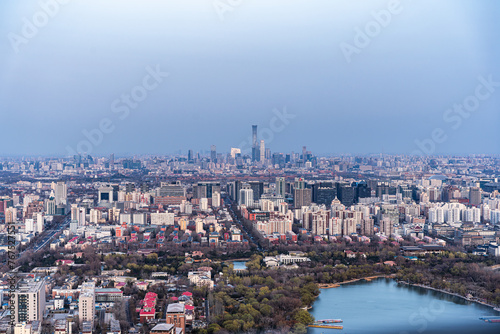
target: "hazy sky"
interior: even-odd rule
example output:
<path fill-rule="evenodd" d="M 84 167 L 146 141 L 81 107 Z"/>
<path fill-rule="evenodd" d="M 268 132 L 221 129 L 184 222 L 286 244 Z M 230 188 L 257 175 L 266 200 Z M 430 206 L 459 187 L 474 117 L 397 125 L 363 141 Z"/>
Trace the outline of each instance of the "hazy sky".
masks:
<path fill-rule="evenodd" d="M 300 151 L 304 144 L 315 153 L 411 153 L 417 151 L 440 154 L 500 153 L 500 22 L 500 2 L 496 0 L 468 1 L 457 0 L 345 1 L 327 0 L 85 0 L 1 0 L 0 5 L 0 71 L 1 155 L 46 154 L 68 155 L 71 150 L 86 150 L 95 155 L 108 154 L 171 153 L 180 150 L 204 151 L 214 144 L 219 152 L 227 152 L 232 147 L 246 146 L 253 124 L 257 124 L 272 151 Z M 447 110 L 464 102 L 470 111 L 463 109 Z M 276 116 L 277 111 L 283 118 L 283 109 L 288 115 L 284 122 Z M 92 134 L 91 140 L 86 139 L 85 130 Z"/>

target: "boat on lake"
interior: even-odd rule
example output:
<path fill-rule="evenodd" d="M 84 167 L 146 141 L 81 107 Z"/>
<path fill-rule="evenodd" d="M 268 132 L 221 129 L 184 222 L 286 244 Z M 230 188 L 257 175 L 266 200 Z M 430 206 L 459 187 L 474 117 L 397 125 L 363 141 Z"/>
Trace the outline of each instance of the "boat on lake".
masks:
<path fill-rule="evenodd" d="M 343 321 L 340 319 L 325 319 L 321 320 L 318 320 L 313 323 L 314 324 L 309 325 L 309 327 L 317 328 L 332 329 L 343 329 L 343 326 L 341 325 L 336 325 L 336 323 L 340 323 Z"/>
<path fill-rule="evenodd" d="M 500 323 L 500 317 L 496 317 L 492 316 L 493 317 L 483 317 L 479 318 L 480 320 L 491 323 Z"/>
<path fill-rule="evenodd" d="M 341 323 L 344 321 L 341 319 L 321 319 L 323 320 L 318 320 L 315 322 L 320 323 Z"/>

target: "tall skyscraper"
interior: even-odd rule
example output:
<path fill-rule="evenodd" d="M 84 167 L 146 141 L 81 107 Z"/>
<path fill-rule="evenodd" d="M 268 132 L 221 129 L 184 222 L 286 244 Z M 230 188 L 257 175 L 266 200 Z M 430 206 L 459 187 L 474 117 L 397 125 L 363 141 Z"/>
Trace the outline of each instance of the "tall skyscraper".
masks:
<path fill-rule="evenodd" d="M 194 154 L 193 155 L 193 150 L 189 149 L 191 150 L 188 150 L 188 162 L 193 162 Z"/>
<path fill-rule="evenodd" d="M 258 152 L 257 141 L 257 125 L 252 125 L 252 161 L 257 161 L 259 156 Z"/>
<path fill-rule="evenodd" d="M 110 154 L 109 164 L 109 168 L 112 170 L 114 170 L 114 154 L 112 154 L 114 153 Z"/>
<path fill-rule="evenodd" d="M 271 159 L 271 152 L 270 148 L 266 148 L 265 151 L 265 158 L 267 159 Z"/>
<path fill-rule="evenodd" d="M 60 181 L 55 185 L 55 195 L 56 205 L 64 205 L 66 204 L 67 194 L 67 187 L 65 183 L 66 182 Z"/>
<path fill-rule="evenodd" d="M 265 160 L 265 144 L 264 140 L 260 140 L 260 144 L 259 155 L 260 153 L 259 160 L 260 162 L 264 162 Z"/>
<path fill-rule="evenodd" d="M 211 162 L 217 163 L 215 162 L 217 162 L 217 158 L 216 147 L 215 145 L 211 145 Z"/>

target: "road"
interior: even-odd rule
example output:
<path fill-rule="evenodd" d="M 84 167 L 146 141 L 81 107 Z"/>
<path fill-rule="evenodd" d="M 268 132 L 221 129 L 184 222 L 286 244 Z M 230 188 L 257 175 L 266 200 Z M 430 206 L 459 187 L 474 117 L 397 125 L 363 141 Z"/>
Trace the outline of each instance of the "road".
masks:
<path fill-rule="evenodd" d="M 127 298 L 126 301 L 126 314 L 127 320 L 132 328 L 134 326 L 133 322 L 131 318 L 130 309 L 130 302 L 129 304 L 130 298 Z"/>
<path fill-rule="evenodd" d="M 224 203 L 228 203 L 227 207 L 233 219 L 241 229 L 245 232 L 247 236 L 250 240 L 249 241 L 255 245 L 260 252 L 264 251 L 262 247 L 259 244 L 259 243 L 254 240 L 254 238 L 240 221 L 235 213 L 232 208 L 232 203 L 233 203 L 227 194 L 223 195 L 224 201 Z"/>
<path fill-rule="evenodd" d="M 27 249 L 20 253 L 19 256 L 21 256 L 27 251 L 31 250 L 36 253 L 45 248 L 53 239 L 56 234 L 60 232 L 69 225 L 70 221 L 69 216 L 60 223 L 53 228 L 48 230 L 44 230 L 37 238 L 36 242 L 29 245 Z"/>
<path fill-rule="evenodd" d="M 101 326 L 101 328 L 104 328 L 105 326 L 105 315 L 106 311 L 105 309 L 102 309 L 98 310 L 98 318 L 99 318 L 98 322 Z"/>

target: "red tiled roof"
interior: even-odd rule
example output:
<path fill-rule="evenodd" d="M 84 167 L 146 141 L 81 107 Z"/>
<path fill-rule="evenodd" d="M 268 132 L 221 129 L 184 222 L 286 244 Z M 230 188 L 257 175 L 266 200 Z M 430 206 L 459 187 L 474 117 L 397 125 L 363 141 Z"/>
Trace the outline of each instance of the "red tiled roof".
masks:
<path fill-rule="evenodd" d="M 141 316 L 151 315 L 155 315 L 155 310 L 154 308 L 152 309 L 148 310 L 150 311 L 143 309 L 141 310 L 140 315 Z"/>

